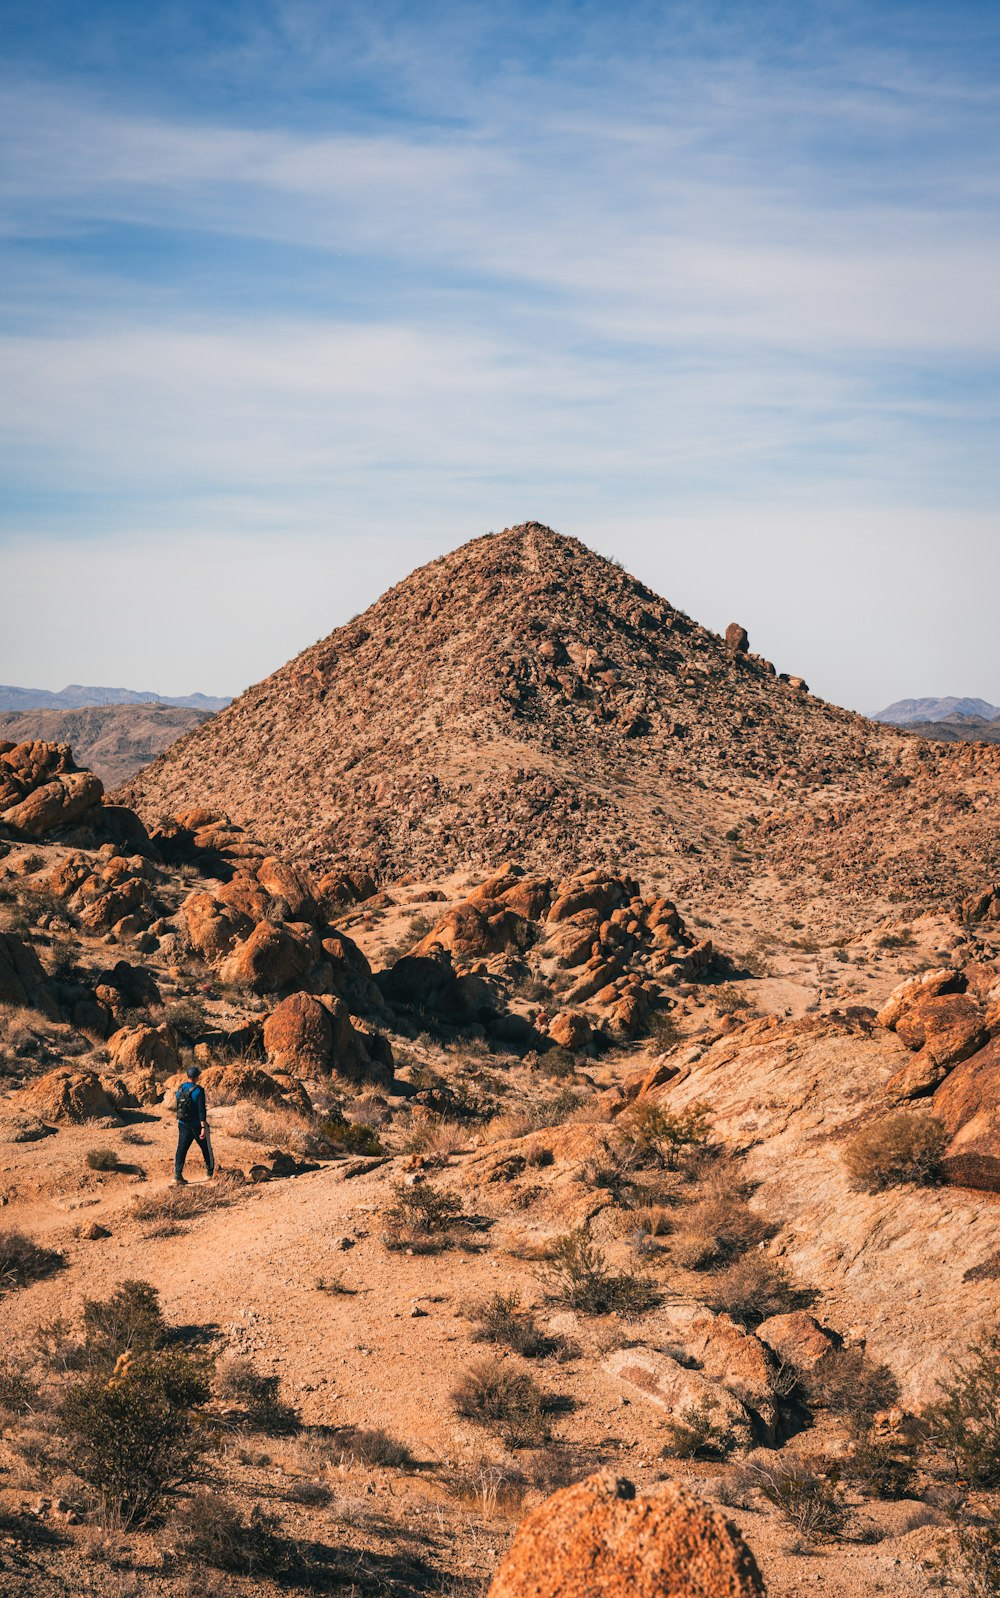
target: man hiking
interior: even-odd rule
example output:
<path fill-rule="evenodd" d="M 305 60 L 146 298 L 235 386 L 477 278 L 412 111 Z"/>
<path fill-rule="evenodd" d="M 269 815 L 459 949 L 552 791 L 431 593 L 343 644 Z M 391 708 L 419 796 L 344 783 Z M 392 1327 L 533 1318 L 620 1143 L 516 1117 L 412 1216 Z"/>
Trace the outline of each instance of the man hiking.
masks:
<path fill-rule="evenodd" d="M 187 1070 L 187 1080 L 178 1087 L 175 1098 L 178 1127 L 178 1142 L 174 1165 L 174 1184 L 187 1185 L 182 1171 L 191 1143 L 197 1141 L 203 1156 L 208 1176 L 213 1175 L 215 1165 L 207 1119 L 207 1108 L 205 1090 L 199 1083 L 201 1067 L 194 1062 Z"/>

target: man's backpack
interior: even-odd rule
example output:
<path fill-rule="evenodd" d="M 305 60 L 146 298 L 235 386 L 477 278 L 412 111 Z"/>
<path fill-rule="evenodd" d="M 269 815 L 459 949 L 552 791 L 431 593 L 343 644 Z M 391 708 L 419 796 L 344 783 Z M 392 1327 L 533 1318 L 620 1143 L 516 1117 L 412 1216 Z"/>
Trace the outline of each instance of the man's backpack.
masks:
<path fill-rule="evenodd" d="M 190 1081 L 186 1081 L 177 1088 L 175 1096 L 175 1110 L 178 1119 L 191 1124 L 198 1124 L 199 1118 L 193 1104 L 193 1095 L 196 1084 Z"/>

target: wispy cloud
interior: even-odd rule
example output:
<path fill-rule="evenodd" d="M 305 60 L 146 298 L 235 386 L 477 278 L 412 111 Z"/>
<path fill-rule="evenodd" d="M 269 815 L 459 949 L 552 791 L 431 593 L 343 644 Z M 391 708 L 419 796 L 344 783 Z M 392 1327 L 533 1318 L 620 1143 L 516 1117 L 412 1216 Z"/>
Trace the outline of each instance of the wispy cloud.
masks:
<path fill-rule="evenodd" d="M 917 510 L 974 550 L 997 500 L 995 363 L 1000 341 L 996 214 L 998 98 L 980 25 L 970 11 L 961 48 L 944 10 L 875 29 L 868 8 L 835 7 L 809 31 L 792 5 L 761 7 L 753 32 L 740 8 L 675 5 L 656 24 L 645 6 L 554 5 L 478 19 L 466 8 L 430 8 L 418 27 L 406 8 L 295 3 L 238 9 L 212 35 L 181 8 L 161 36 L 171 62 L 187 62 L 186 95 L 135 56 L 155 39 L 138 15 L 127 38 L 100 12 L 83 52 L 90 76 L 74 75 L 57 40 L 34 50 L 0 96 L 0 363 L 0 446 L 4 451 L 9 548 L 75 540 L 103 556 L 128 531 L 152 573 L 163 539 L 186 548 L 192 531 L 220 547 L 281 534 L 307 553 L 322 529 L 409 527 L 415 553 L 526 513 L 544 513 L 567 530 L 613 523 L 623 547 L 650 551 L 650 524 L 756 526 L 746 600 L 764 615 L 784 544 L 765 529 L 814 509 L 864 520 L 900 561 Z M 667 561 L 647 576 L 671 591 Z M 806 535 L 817 560 L 830 530 Z"/>

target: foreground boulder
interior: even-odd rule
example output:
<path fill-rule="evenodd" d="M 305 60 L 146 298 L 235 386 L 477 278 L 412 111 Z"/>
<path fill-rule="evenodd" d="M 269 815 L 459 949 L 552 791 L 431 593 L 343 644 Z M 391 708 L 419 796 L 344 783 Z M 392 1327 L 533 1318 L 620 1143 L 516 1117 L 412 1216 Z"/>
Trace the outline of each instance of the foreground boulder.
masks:
<path fill-rule="evenodd" d="M 963 973 L 941 967 L 904 982 L 890 996 L 876 1017 L 881 1025 L 895 1032 L 916 1055 L 893 1075 L 886 1087 L 887 1096 L 898 1101 L 916 1098 L 933 1091 L 955 1066 L 982 1049 L 990 1035 L 981 1008 L 971 994 L 966 993 L 967 981 Z"/>
<path fill-rule="evenodd" d="M 322 951 L 314 929 L 306 923 L 273 924 L 262 920 L 244 941 L 238 944 L 220 967 L 220 975 L 224 981 L 260 993 L 275 992 L 303 981 L 322 956 Z"/>
<path fill-rule="evenodd" d="M 934 1112 L 953 1135 L 942 1162 L 942 1173 L 950 1183 L 1000 1193 L 1000 1039 L 995 1039 L 988 1046 L 958 1065 L 935 1092 L 932 1103 Z"/>
<path fill-rule="evenodd" d="M 734 1526 L 717 1510 L 670 1482 L 650 1496 L 638 1496 L 632 1483 L 607 1470 L 555 1493 L 527 1516 L 490 1584 L 489 1598 L 758 1598 L 765 1590 L 756 1562 Z"/>

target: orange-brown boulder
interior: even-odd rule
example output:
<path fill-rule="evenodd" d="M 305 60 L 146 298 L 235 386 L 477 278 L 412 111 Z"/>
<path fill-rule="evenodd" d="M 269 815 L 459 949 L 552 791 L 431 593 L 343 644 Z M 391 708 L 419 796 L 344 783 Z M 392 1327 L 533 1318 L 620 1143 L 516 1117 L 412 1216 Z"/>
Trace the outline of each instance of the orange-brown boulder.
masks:
<path fill-rule="evenodd" d="M 118 1073 L 151 1072 L 166 1076 L 180 1069 L 180 1059 L 176 1035 L 168 1024 L 163 1023 L 157 1026 L 139 1025 L 120 1028 L 110 1038 L 108 1044 L 110 1065 Z"/>
<path fill-rule="evenodd" d="M 265 1020 L 263 1031 L 264 1046 L 269 1063 L 277 1069 L 301 1076 L 314 1077 L 329 1071 L 333 1047 L 334 1028 L 331 1013 L 319 999 L 302 991 L 288 996 Z"/>
<path fill-rule="evenodd" d="M 289 919 L 299 922 L 311 922 L 316 920 L 320 913 L 315 891 L 307 875 L 276 857 L 267 857 L 257 869 L 257 880 L 271 897 L 283 899 L 288 904 Z"/>
<path fill-rule="evenodd" d="M 483 958 L 493 954 L 523 950 L 530 945 L 533 935 L 531 924 L 500 901 L 466 902 L 453 907 L 442 916 L 428 934 L 409 953 L 417 958 L 428 955 L 435 949 L 446 949 L 458 961 Z"/>
<path fill-rule="evenodd" d="M 312 1114 L 312 1104 L 305 1087 L 300 1082 L 286 1078 L 280 1081 L 260 1066 L 238 1062 L 206 1066 L 199 1080 L 205 1090 L 210 1114 L 213 1105 L 233 1105 L 245 1103 L 255 1103 L 286 1107 L 306 1116 Z M 168 1089 L 167 1100 L 172 1101 L 173 1093 Z"/>
<path fill-rule="evenodd" d="M 1000 885 L 994 884 L 962 901 L 960 909 L 961 919 L 966 922 L 980 922 L 986 920 L 1000 920 Z"/>
<path fill-rule="evenodd" d="M 284 923 L 276 925 L 262 920 L 244 941 L 238 944 L 220 966 L 220 975 L 224 981 L 262 993 L 279 991 L 302 981 L 322 957 L 322 950 L 314 929 L 306 923 Z"/>
<path fill-rule="evenodd" d="M 246 919 L 251 927 L 267 916 L 271 900 L 268 891 L 257 881 L 256 877 L 240 870 L 227 882 L 216 889 L 214 893 L 216 900 L 235 916 Z"/>
<path fill-rule="evenodd" d="M 5 824 L 32 837 L 41 837 L 58 827 L 77 821 L 99 804 L 103 795 L 103 785 L 92 772 L 71 772 L 59 775 L 54 780 L 35 789 L 18 803 L 3 811 L 2 819 Z"/>
<path fill-rule="evenodd" d="M 188 943 L 193 950 L 209 960 L 219 959 L 228 954 L 240 938 L 247 936 L 254 925 L 249 918 L 225 907 L 207 892 L 197 891 L 189 895 L 182 904 L 180 912 Z"/>
<path fill-rule="evenodd" d="M 900 1019 L 918 1000 L 942 995 L 964 992 L 967 982 L 961 971 L 947 967 L 933 969 L 908 979 L 896 987 L 879 1010 L 876 1019 L 881 1026 L 894 1031 Z"/>
<path fill-rule="evenodd" d="M 26 1007 L 37 1010 L 53 1020 L 57 1014 L 57 1007 L 44 970 L 33 948 L 14 933 L 0 933 L 0 1003 Z"/>
<path fill-rule="evenodd" d="M 756 1336 L 776 1353 L 785 1364 L 801 1369 L 812 1368 L 831 1353 L 837 1345 L 832 1335 L 823 1329 L 817 1321 L 805 1311 L 794 1311 L 770 1317 L 757 1327 Z"/>
<path fill-rule="evenodd" d="M 115 1115 L 115 1107 L 98 1075 L 91 1071 L 60 1067 L 39 1078 L 20 1094 L 19 1107 L 34 1113 L 44 1120 L 81 1122 Z"/>
<path fill-rule="evenodd" d="M 578 1011 L 562 1010 L 553 1017 L 548 1026 L 547 1035 L 553 1044 L 573 1052 L 586 1049 L 593 1040 L 593 1029 L 587 1017 Z"/>
<path fill-rule="evenodd" d="M 607 1470 L 555 1493 L 527 1516 L 492 1580 L 488 1598 L 760 1598 L 765 1589 L 756 1561 L 734 1526 L 716 1509 L 671 1482 L 647 1496 L 638 1496 L 632 1483 Z"/>
<path fill-rule="evenodd" d="M 526 919 L 538 920 L 548 908 L 552 897 L 552 879 L 528 877 L 522 868 L 515 865 L 501 868 L 468 895 L 468 902 L 474 904 L 500 902 Z"/>
<path fill-rule="evenodd" d="M 603 917 L 622 904 L 627 904 L 638 892 L 638 884 L 631 879 L 606 877 L 599 872 L 588 872 L 577 878 L 569 879 L 560 885 L 547 917 L 548 921 L 555 923 L 566 919 L 584 910 L 595 910 Z"/>
<path fill-rule="evenodd" d="M 301 992 L 289 995 L 264 1022 L 264 1043 L 269 1063 L 274 1068 L 297 1076 L 340 1075 L 351 1081 L 389 1085 L 393 1076 L 392 1053 L 387 1041 L 378 1035 L 360 1031 L 353 1025 L 348 1007 L 338 997 L 324 996 L 320 998 Z"/>
<path fill-rule="evenodd" d="M 937 1089 L 932 1100 L 933 1111 L 953 1135 L 942 1162 L 942 1173 L 951 1184 L 1000 1192 L 1000 1039 L 994 1039 L 989 1045 L 957 1066 Z"/>
<path fill-rule="evenodd" d="M 945 994 L 918 997 L 900 1015 L 895 1026 L 896 1033 L 908 1047 L 926 1052 L 943 1074 L 984 1046 L 988 1038 L 981 1011 L 972 999 L 965 993 Z"/>
<path fill-rule="evenodd" d="M 324 905 L 331 909 L 344 908 L 371 898 L 376 892 L 376 882 L 367 872 L 350 872 L 337 871 L 324 874 L 317 883 L 317 890 Z"/>

